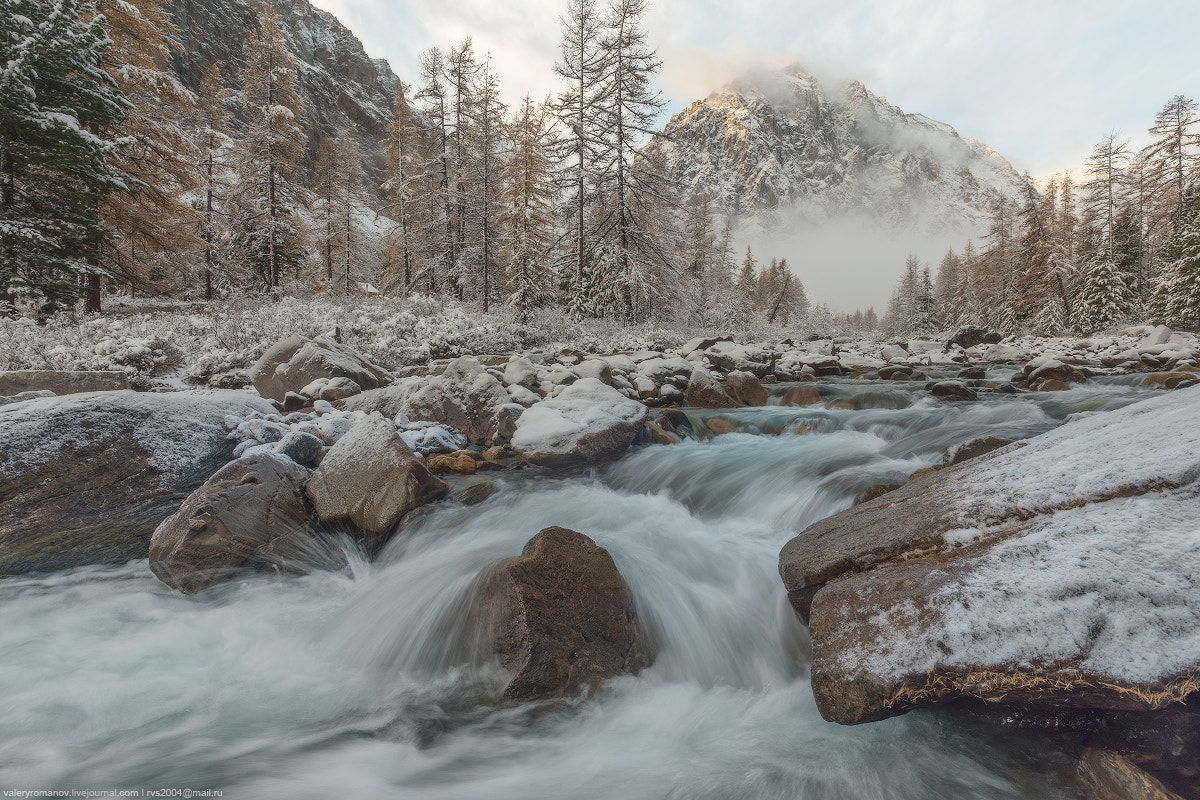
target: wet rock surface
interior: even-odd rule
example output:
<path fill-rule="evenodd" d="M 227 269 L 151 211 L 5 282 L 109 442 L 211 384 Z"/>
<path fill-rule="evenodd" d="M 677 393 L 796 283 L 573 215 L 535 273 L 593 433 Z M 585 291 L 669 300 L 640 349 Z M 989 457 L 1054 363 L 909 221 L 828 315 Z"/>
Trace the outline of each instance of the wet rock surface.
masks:
<path fill-rule="evenodd" d="M 1189 576 L 1200 564 L 1193 519 L 1200 513 L 1200 433 L 1193 432 L 1194 400 L 1176 392 L 1108 413 L 1080 419 L 1016 446 L 1005 446 L 915 479 L 905 486 L 809 527 L 782 549 L 780 571 L 796 612 L 809 623 L 813 644 L 812 689 L 825 718 L 854 724 L 969 697 L 995 703 L 1114 712 L 1158 712 L 1189 697 L 1200 683 L 1200 606 L 1194 600 Z M 984 441 L 965 449 L 990 447 L 998 443 Z"/>
<path fill-rule="evenodd" d="M 235 443 L 226 438 L 225 415 L 274 412 L 264 400 L 243 393 L 221 392 L 199 395 L 159 395 L 123 391 L 79 394 L 35 400 L 0 408 L 0 575 L 36 571 L 51 571 L 92 564 L 117 564 L 146 557 L 152 533 L 161 521 L 176 511 L 188 495 L 231 459 Z"/>
<path fill-rule="evenodd" d="M 636 674 L 654 662 L 655 649 L 642 628 L 632 594 L 607 551 L 583 534 L 554 526 L 541 531 L 526 544 L 519 558 L 504 560 L 484 570 L 476 581 L 474 615 L 482 624 L 485 651 L 493 652 L 512 677 L 502 693 L 506 700 L 526 700 L 569 696 L 601 687 L 606 680 L 624 674 Z"/>
<path fill-rule="evenodd" d="M 317 532 L 302 493 L 309 472 L 292 462 L 265 454 L 244 457 L 223 467 L 191 495 L 177 512 L 163 521 L 154 532 L 149 549 L 150 568 L 163 583 L 187 594 L 250 572 L 300 574 L 313 569 L 341 569 L 347 564 L 344 555 Z"/>

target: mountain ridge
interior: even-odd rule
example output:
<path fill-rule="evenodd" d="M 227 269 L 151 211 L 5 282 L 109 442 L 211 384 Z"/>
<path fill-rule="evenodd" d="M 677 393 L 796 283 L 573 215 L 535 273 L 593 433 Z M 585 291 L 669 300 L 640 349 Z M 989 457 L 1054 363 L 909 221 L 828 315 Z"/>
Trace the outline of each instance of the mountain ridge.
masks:
<path fill-rule="evenodd" d="M 984 224 L 996 197 L 1019 198 L 1023 180 L 1004 157 L 981 141 L 961 138 L 951 125 L 894 107 L 855 80 L 830 91 L 797 65 L 779 72 L 741 77 L 673 116 L 648 151 L 662 160 L 668 175 L 688 189 L 705 191 L 728 210 L 755 215 L 818 222 L 850 215 L 863 216 L 887 229 L 918 230 L 933 233 L 959 228 L 977 229 Z"/>

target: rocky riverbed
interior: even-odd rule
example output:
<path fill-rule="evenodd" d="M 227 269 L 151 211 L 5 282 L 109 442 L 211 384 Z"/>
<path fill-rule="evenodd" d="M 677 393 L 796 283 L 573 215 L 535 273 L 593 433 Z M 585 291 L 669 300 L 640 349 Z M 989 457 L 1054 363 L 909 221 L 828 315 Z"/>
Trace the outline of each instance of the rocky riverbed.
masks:
<path fill-rule="evenodd" d="M 577 747 L 599 748 L 605 771 L 638 764 L 623 796 L 662 796 L 674 769 L 696 769 L 689 796 L 773 796 L 812 787 L 814 796 L 980 797 L 1103 796 L 1101 786 L 1133 781 L 1190 795 L 1196 747 L 1188 703 L 1197 667 L 1189 646 L 1194 464 L 1195 340 L 1165 329 L 1134 329 L 1112 338 L 1032 344 L 965 329 L 946 341 L 758 343 L 697 339 L 673 352 L 588 353 L 576 350 L 471 356 L 388 371 L 340 340 L 339 332 L 280 340 L 245 375 L 250 389 L 50 394 L 26 374 L 0 413 L 0 583 L 0 606 L 41 621 L 49 644 L 80 640 L 101 654 L 108 695 L 92 697 L 89 660 L 46 663 L 32 623 L 0 634 L 0 671 L 18 682 L 6 710 L 34 730 L 32 738 L 0 740 L 0 777 L 64 781 L 216 774 L 256 797 L 288 794 L 276 772 L 307 747 L 270 721 L 299 729 L 324 760 L 404 753 L 397 771 L 368 767 L 361 777 L 381 795 L 457 796 L 467 790 L 522 796 L 581 777 L 542 760 L 547 743 L 569 764 Z M 148 757 L 220 730 L 235 744 L 265 737 L 276 756 L 234 758 L 215 742 L 170 767 Z M 96 717 L 140 704 L 133 674 L 142 674 L 173 721 L 116 729 Z M 282 713 L 251 718 L 274 668 L 265 643 L 310 660 L 303 673 L 265 693 Z M 181 669 L 162 649 L 188 626 L 215 648 Z M 166 698 L 183 680 L 218 704 L 209 725 Z M 851 729 L 830 728 L 816 715 L 849 724 L 947 705 L 948 712 Z M 327 669 L 346 677 L 315 692 L 316 712 L 302 724 L 295 715 Z M 457 761 L 466 746 L 514 756 L 511 764 Z M 91 755 L 137 742 L 147 751 L 109 766 Z M 800 761 L 807 747 L 846 766 L 813 770 Z M 41 719 L 40 684 L 69 699 Z M 712 757 L 731 724 L 746 743 Z M 73 761 L 58 763 L 35 746 L 54 740 Z M 924 763 L 927 774 L 883 775 L 900 763 Z M 783 588 L 771 577 L 775 552 L 791 536 L 780 562 Z M 68 719 L 91 719 L 89 731 L 65 735 Z M 547 718 L 526 716 L 545 703 L 564 703 Z M 238 677 L 232 687 L 211 683 L 223 669 Z M 77 375 L 56 387 L 91 386 Z"/>

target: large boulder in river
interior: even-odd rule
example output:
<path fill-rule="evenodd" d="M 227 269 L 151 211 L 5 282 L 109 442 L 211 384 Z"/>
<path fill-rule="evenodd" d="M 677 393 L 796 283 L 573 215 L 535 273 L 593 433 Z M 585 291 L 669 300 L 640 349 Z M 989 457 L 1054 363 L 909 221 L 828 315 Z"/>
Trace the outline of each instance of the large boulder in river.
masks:
<path fill-rule="evenodd" d="M 1200 565 L 1200 387 L 1164 395 L 1115 411 L 1076 419 L 1051 432 L 926 475 L 886 495 L 810 526 L 782 549 L 780 571 L 794 607 L 809 623 L 813 641 L 812 686 L 820 712 L 829 720 L 853 724 L 965 698 L 1022 705 L 1109 712 L 1161 710 L 1200 689 L 1200 600 L 1193 581 Z"/>
<path fill-rule="evenodd" d="M 517 421 L 510 445 L 517 453 L 538 464 L 576 466 L 617 458 L 627 450 L 637 436 L 648 413 L 644 405 L 623 395 L 594 378 L 584 378 L 563 389 L 557 397 L 541 401 L 526 409 Z"/>
<path fill-rule="evenodd" d="M 339 569 L 347 565 L 344 555 L 319 535 L 310 518 L 302 490 L 309 471 L 289 460 L 262 453 L 244 457 L 225 466 L 193 493 L 176 513 L 162 522 L 154 532 L 149 549 L 150 568 L 163 583 L 187 594 L 250 572 L 301 574 L 314 569 Z"/>
<path fill-rule="evenodd" d="M 385 534 L 409 511 L 445 494 L 449 487 L 429 471 L 424 461 L 411 450 L 388 420 L 378 413 L 372 413 L 359 422 L 330 449 L 309 481 L 305 490 L 319 518 L 326 522 L 346 520 L 368 534 Z"/>
<path fill-rule="evenodd" d="M 250 379 L 256 390 L 264 397 L 283 402 L 288 392 L 298 393 L 318 379 L 348 378 L 364 390 L 389 385 L 393 380 L 393 376 L 354 349 L 338 341 L 336 334 L 323 334 L 311 340 L 296 335 L 288 336 L 268 348 L 250 370 Z"/>
<path fill-rule="evenodd" d="M 739 408 L 744 404 L 735 397 L 704 367 L 697 365 L 692 372 L 684 394 L 687 405 L 696 408 Z"/>
<path fill-rule="evenodd" d="M 726 376 L 726 387 L 729 393 L 735 397 L 745 406 L 758 407 L 765 406 L 769 397 L 768 391 L 758 378 L 750 373 L 739 371 L 733 371 Z"/>
<path fill-rule="evenodd" d="M 542 530 L 525 545 L 520 558 L 504 560 L 485 569 L 474 584 L 472 617 L 480 624 L 483 651 L 493 653 L 513 676 L 502 693 L 506 699 L 525 700 L 575 695 L 586 688 L 596 689 L 607 679 L 624 674 L 635 674 L 652 663 L 655 651 L 641 626 L 631 592 L 607 551 L 582 534 L 558 526 Z"/>
<path fill-rule="evenodd" d="M 0 575 L 65 569 L 90 564 L 117 564 L 146 557 L 155 526 L 178 509 L 186 497 L 232 458 L 235 442 L 228 439 L 223 416 L 275 412 L 267 401 L 242 392 L 148 394 L 122 391 L 79 394 L 17 403 L 0 408 Z"/>

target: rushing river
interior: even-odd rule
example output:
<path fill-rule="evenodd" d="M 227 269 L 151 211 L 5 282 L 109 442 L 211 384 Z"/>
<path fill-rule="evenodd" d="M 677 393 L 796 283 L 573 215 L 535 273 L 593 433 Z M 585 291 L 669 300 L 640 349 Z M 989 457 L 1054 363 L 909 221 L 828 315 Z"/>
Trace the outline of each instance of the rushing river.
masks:
<path fill-rule="evenodd" d="M 581 477 L 507 479 L 490 499 L 473 507 L 445 505 L 391 543 L 373 564 L 356 558 L 349 572 L 291 579 L 249 578 L 185 598 L 155 581 L 145 562 L 0 581 L 0 789 L 218 788 L 233 798 L 455 798 L 482 800 L 557 798 L 751 798 L 856 799 L 1070 798 L 1078 796 L 1072 761 L 1048 741 L 927 712 L 854 728 L 825 723 L 816 710 L 807 681 L 807 636 L 788 606 L 775 566 L 780 547 L 802 527 L 850 505 L 855 494 L 871 484 L 899 482 L 911 471 L 938 461 L 945 447 L 985 433 L 1023 439 L 1052 428 L 1069 414 L 1115 408 L 1148 395 L 1118 378 L 1061 393 L 954 404 L 929 401 L 918 386 L 844 381 L 824 385 L 828 408 L 763 408 L 718 413 L 744 431 L 675 445 L 636 448 L 614 466 Z M 516 555 L 535 532 L 552 524 L 583 531 L 611 552 L 660 648 L 656 664 L 640 675 L 613 681 L 598 695 L 573 701 L 498 707 L 487 702 L 503 678 L 464 647 L 464 591 L 478 570 L 495 559 Z"/>

